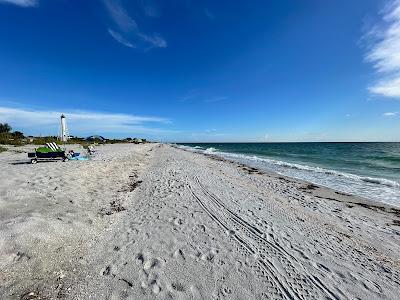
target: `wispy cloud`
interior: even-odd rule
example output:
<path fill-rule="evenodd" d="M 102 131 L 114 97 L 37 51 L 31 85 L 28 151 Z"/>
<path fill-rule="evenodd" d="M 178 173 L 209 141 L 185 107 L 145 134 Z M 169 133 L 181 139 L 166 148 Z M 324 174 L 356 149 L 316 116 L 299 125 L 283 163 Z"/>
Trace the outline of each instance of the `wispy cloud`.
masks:
<path fill-rule="evenodd" d="M 131 48 L 135 48 L 135 46 L 131 43 L 123 38 L 122 35 L 110 29 L 108 29 L 109 34 L 117 41 L 122 44 L 126 46 Z"/>
<path fill-rule="evenodd" d="M 215 129 L 205 129 L 207 130 L 196 132 L 192 132 L 190 135 L 190 137 L 196 140 L 211 141 L 217 138 L 217 139 L 223 137 L 231 135 L 228 133 L 220 132 L 219 130 Z"/>
<path fill-rule="evenodd" d="M 214 20 L 216 18 L 214 14 L 212 13 L 206 8 L 205 10 L 204 8 L 204 13 L 207 17 L 208 18 L 211 20 Z"/>
<path fill-rule="evenodd" d="M 192 89 L 188 91 L 180 100 L 181 102 L 185 102 L 197 99 L 199 96 L 199 91 L 196 89 Z"/>
<path fill-rule="evenodd" d="M 193 90 L 189 90 L 180 100 L 180 101 L 185 102 L 191 101 L 196 102 L 212 103 L 216 102 L 225 101 L 229 99 L 229 97 L 225 96 L 219 96 L 207 97 L 203 95 L 200 91 L 196 89 L 191 89 Z"/>
<path fill-rule="evenodd" d="M 62 112 L 66 115 L 69 127 L 72 135 L 76 134 L 107 133 L 111 134 L 115 133 L 148 134 L 160 134 L 172 131 L 158 128 L 148 127 L 150 123 L 161 125 L 169 124 L 171 121 L 165 118 L 150 116 L 141 116 L 126 114 L 83 111 L 62 111 L 30 110 L 18 108 L 4 107 L 0 107 L 0 122 L 6 122 L 15 127 L 26 129 L 32 132 L 40 132 L 44 134 L 49 134 L 56 135 L 58 131 L 59 118 Z"/>
<path fill-rule="evenodd" d="M 387 117 L 393 117 L 397 115 L 399 113 L 397 112 L 387 112 L 382 114 L 384 115 L 382 116 Z"/>
<path fill-rule="evenodd" d="M 366 38 L 369 42 L 369 50 L 366 55 L 366 60 L 372 64 L 377 72 L 379 78 L 376 83 L 369 87 L 369 91 L 374 94 L 380 95 L 385 97 L 400 98 L 400 0 L 392 0 L 381 13 L 382 17 L 382 23 L 377 25 L 367 33 Z"/>
<path fill-rule="evenodd" d="M 163 48 L 167 47 L 167 42 L 160 36 L 156 34 L 147 34 L 141 31 L 137 23 L 128 13 L 119 0 L 103 0 L 104 5 L 111 19 L 114 24 L 113 28 L 109 28 L 108 31 L 115 40 L 128 47 L 135 48 L 147 49 L 156 48 Z"/>
<path fill-rule="evenodd" d="M 38 2 L 37 0 L 0 0 L 0 5 L 1 3 L 6 4 L 12 4 L 23 7 L 32 7 L 37 6 Z"/>

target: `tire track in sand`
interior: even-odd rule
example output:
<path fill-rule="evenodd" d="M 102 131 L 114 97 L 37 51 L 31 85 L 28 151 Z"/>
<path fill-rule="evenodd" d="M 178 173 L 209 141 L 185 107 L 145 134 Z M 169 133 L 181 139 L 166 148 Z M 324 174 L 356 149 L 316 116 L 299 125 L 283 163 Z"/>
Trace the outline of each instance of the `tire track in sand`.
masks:
<path fill-rule="evenodd" d="M 235 241 L 245 256 L 252 258 L 252 266 L 256 272 L 267 284 L 268 291 L 274 299 L 317 299 L 323 297 L 330 299 L 339 299 L 339 297 L 332 292 L 322 283 L 320 279 L 307 273 L 297 261 L 296 258 L 291 255 L 280 245 L 269 241 L 267 236 L 256 227 L 242 218 L 237 214 L 226 206 L 222 201 L 202 184 L 196 175 L 193 181 L 197 184 L 194 187 L 189 185 L 191 193 L 201 207 L 219 226 L 223 228 L 233 241 Z"/>

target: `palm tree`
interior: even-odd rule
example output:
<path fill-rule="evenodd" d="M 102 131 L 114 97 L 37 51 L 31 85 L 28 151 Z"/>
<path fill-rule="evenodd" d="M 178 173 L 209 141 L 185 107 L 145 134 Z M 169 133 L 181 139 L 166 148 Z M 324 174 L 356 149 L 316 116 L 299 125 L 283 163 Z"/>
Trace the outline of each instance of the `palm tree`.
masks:
<path fill-rule="evenodd" d="M 24 134 L 23 133 L 19 131 L 16 131 L 12 133 L 13 136 L 18 139 L 22 139 L 24 138 Z"/>
<path fill-rule="evenodd" d="M 8 123 L 0 123 L 0 133 L 7 133 L 11 132 L 12 128 L 11 127 Z"/>

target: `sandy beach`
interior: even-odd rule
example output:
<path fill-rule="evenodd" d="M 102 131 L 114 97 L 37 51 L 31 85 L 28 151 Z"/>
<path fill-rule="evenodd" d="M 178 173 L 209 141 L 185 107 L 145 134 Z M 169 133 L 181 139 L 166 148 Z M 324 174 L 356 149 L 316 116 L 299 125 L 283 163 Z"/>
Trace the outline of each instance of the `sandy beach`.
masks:
<path fill-rule="evenodd" d="M 13 148 L 0 154 L 0 299 L 258 299 L 398 299 L 400 291 L 400 210 L 353 196 L 276 174 L 270 174 L 213 156 L 194 153 L 163 144 L 119 144 L 98 146 L 94 157 L 89 161 L 50 162 L 33 165 L 27 163 L 26 147 Z"/>

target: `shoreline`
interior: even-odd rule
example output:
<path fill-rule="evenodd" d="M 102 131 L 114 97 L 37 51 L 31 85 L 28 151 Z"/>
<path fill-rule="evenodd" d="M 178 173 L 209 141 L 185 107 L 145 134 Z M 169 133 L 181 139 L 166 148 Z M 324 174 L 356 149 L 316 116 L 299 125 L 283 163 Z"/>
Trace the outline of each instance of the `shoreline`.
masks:
<path fill-rule="evenodd" d="M 332 188 L 310 182 L 305 180 L 287 176 L 272 171 L 262 170 L 259 168 L 250 166 L 244 163 L 239 162 L 220 156 L 213 154 L 198 152 L 191 151 L 186 149 L 180 148 L 174 145 L 169 145 L 176 149 L 205 156 L 215 160 L 223 161 L 229 163 L 235 163 L 238 167 L 247 168 L 248 171 L 252 173 L 265 174 L 276 178 L 280 178 L 288 182 L 293 182 L 307 184 L 311 185 L 310 191 L 313 191 L 314 196 L 316 195 L 328 200 L 343 202 L 363 206 L 367 206 L 374 209 L 379 209 L 394 213 L 400 215 L 400 207 L 392 204 L 377 201 L 372 199 L 364 198 L 354 194 L 350 194 L 336 190 Z M 319 190 L 317 193 L 315 190 L 317 187 Z M 342 196 L 344 197 L 337 197 L 337 195 Z M 322 195 L 318 194 L 322 192 Z"/>
<path fill-rule="evenodd" d="M 262 172 L 271 176 L 276 176 L 283 177 L 289 180 L 309 183 L 313 185 L 317 186 L 322 189 L 333 190 L 336 194 L 346 196 L 351 196 L 357 199 L 355 203 L 359 203 L 365 205 L 377 208 L 393 209 L 394 211 L 400 210 L 400 204 L 398 205 L 395 204 L 377 200 L 372 198 L 367 198 L 353 193 L 341 191 L 332 187 L 326 186 L 322 184 L 309 181 L 305 179 L 288 176 L 289 175 L 280 174 L 276 171 L 263 169 L 256 166 L 252 166 L 252 163 L 241 162 L 232 158 L 232 159 L 217 154 L 200 152 L 201 151 L 194 151 L 189 149 L 181 148 L 180 145 L 174 144 L 169 144 L 174 148 L 214 158 L 223 160 L 229 162 L 234 162 L 240 165 L 243 165 L 251 169 L 257 170 L 258 172 Z M 340 199 L 336 201 L 342 201 L 345 199 Z M 380 179 L 378 178 L 370 178 L 373 179 Z M 382 177 L 381 180 L 385 180 Z M 336 200 L 335 198 L 330 200 Z"/>
<path fill-rule="evenodd" d="M 387 206 L 375 206 L 367 200 L 295 179 L 262 171 L 216 156 L 190 152 L 164 144 L 116 144 L 99 146 L 93 160 L 81 162 L 22 164 L 13 164 L 26 158 L 24 153 L 0 153 L 0 174 L 3 179 L 0 186 L 0 265 L 3 271 L 0 277 L 0 296 L 9 299 L 33 299 L 62 297 L 68 299 L 103 299 L 116 298 L 155 299 L 176 298 L 180 299 L 239 298 L 255 299 L 273 297 L 280 299 L 301 298 L 341 298 L 396 299 L 400 284 L 400 210 Z"/>

